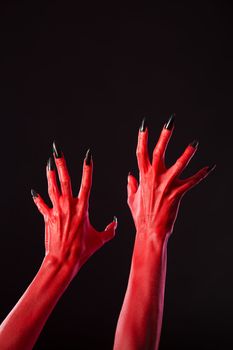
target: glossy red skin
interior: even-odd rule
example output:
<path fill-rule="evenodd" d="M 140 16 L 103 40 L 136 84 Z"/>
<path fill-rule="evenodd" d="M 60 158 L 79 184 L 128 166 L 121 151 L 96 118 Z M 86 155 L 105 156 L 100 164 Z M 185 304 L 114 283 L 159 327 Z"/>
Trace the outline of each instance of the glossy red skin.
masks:
<path fill-rule="evenodd" d="M 92 172 L 93 164 L 87 165 L 84 160 L 82 181 L 78 197 L 73 197 L 72 193 L 71 184 L 64 156 L 55 160 L 61 187 L 61 194 L 57 184 L 56 175 L 55 170 L 47 170 L 48 190 L 53 207 L 49 208 L 40 196 L 34 197 L 34 201 L 44 218 L 45 224 L 45 256 L 41 266 L 36 276 L 21 298 L 0 326 L 0 350 L 25 350 L 32 349 L 46 321 L 59 299 L 78 272 L 81 267 L 95 251 L 102 247 L 106 242 L 114 237 L 115 231 L 117 224 L 115 221 L 109 224 L 103 232 L 98 232 L 90 225 L 88 210 L 88 205 L 92 179 Z"/>
<path fill-rule="evenodd" d="M 134 221 L 136 229 L 136 234 L 129 279 L 126 293 L 117 326 L 114 345 L 114 350 L 151 350 L 158 349 L 162 324 L 167 256 L 167 241 L 172 232 L 177 215 L 181 198 L 190 189 L 207 176 L 208 172 L 208 166 L 202 169 L 194 175 L 184 180 L 178 178 L 196 151 L 195 147 L 189 145 L 173 166 L 166 168 L 164 159 L 166 148 L 173 130 L 163 129 L 157 144 L 153 152 L 153 158 L 151 163 L 150 161 L 147 148 L 148 130 L 138 133 L 137 157 L 140 176 L 140 183 L 131 175 L 128 176 L 128 202 Z"/>

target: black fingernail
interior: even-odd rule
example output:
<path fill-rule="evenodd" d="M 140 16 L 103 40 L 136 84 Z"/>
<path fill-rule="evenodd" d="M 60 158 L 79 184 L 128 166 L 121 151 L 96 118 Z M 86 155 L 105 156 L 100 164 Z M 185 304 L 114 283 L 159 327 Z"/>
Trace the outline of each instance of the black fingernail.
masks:
<path fill-rule="evenodd" d="M 207 168 L 207 171 L 208 173 L 215 169 L 216 165 L 217 164 L 214 164 L 210 166 Z"/>
<path fill-rule="evenodd" d="M 48 160 L 47 165 L 48 170 L 51 171 L 55 169 L 55 165 L 54 160 L 51 156 Z"/>
<path fill-rule="evenodd" d="M 31 194 L 33 198 L 38 197 L 38 193 L 33 189 L 31 189 Z"/>
<path fill-rule="evenodd" d="M 56 158 L 62 158 L 62 152 L 61 151 L 57 146 L 54 140 L 53 145 L 53 151 L 55 155 Z"/>
<path fill-rule="evenodd" d="M 140 129 L 141 132 L 144 132 L 146 129 L 146 125 L 147 127 L 146 122 L 146 118 L 144 117 L 141 124 Z"/>
<path fill-rule="evenodd" d="M 117 223 L 117 217 L 115 215 L 113 218 L 113 221 Z"/>
<path fill-rule="evenodd" d="M 170 130 L 173 128 L 175 115 L 174 112 L 170 117 L 166 124 L 164 126 L 165 129 Z"/>
<path fill-rule="evenodd" d="M 90 149 L 88 149 L 88 150 L 85 157 L 85 163 L 88 167 L 91 163 L 92 155 Z"/>
<path fill-rule="evenodd" d="M 131 172 L 129 172 L 128 175 L 129 177 L 131 174 Z"/>
<path fill-rule="evenodd" d="M 194 147 L 192 148 L 197 148 L 199 143 L 197 140 L 195 140 L 189 144 L 191 145 L 190 146 Z"/>

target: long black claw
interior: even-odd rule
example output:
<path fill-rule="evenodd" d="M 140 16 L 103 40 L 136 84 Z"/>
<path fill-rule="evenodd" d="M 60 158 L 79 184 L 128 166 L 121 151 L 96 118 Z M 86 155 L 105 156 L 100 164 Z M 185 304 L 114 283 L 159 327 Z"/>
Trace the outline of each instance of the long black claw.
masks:
<path fill-rule="evenodd" d="M 33 198 L 38 197 L 38 193 L 33 189 L 31 189 L 31 194 Z"/>
<path fill-rule="evenodd" d="M 56 158 L 61 158 L 62 156 L 62 152 L 61 151 L 57 146 L 55 140 L 53 143 L 53 151 L 55 155 Z"/>
<path fill-rule="evenodd" d="M 144 117 L 141 124 L 140 128 L 140 132 L 144 132 L 146 129 L 146 125 L 147 127 L 146 122 L 146 118 Z"/>
<path fill-rule="evenodd" d="M 190 143 L 190 146 L 194 147 L 192 148 L 197 148 L 199 143 L 198 140 L 194 140 L 194 141 Z"/>
<path fill-rule="evenodd" d="M 51 156 L 48 160 L 47 165 L 47 167 L 49 171 L 53 171 L 55 169 L 55 165 L 54 160 Z"/>
<path fill-rule="evenodd" d="M 175 114 L 173 113 L 170 117 L 166 124 L 164 126 L 165 129 L 170 130 L 173 128 L 174 124 Z"/>
<path fill-rule="evenodd" d="M 208 173 L 215 169 L 216 165 L 217 164 L 214 164 L 210 166 L 207 168 L 207 171 Z"/>
<path fill-rule="evenodd" d="M 88 150 L 85 157 L 85 164 L 88 166 L 90 166 L 92 158 L 91 150 L 89 148 Z"/>

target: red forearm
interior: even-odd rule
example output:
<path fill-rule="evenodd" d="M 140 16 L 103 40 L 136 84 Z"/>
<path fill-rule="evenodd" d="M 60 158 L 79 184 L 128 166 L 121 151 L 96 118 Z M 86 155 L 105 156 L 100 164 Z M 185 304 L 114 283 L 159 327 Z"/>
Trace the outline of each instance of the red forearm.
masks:
<path fill-rule="evenodd" d="M 32 282 L 16 305 L 4 321 L 0 327 L 0 350 L 27 350 L 32 349 L 45 323 L 57 302 L 81 267 L 92 255 L 108 241 L 114 237 L 115 231 L 117 224 L 116 218 L 107 226 L 103 232 L 99 232 L 94 229 L 89 221 L 88 204 L 91 186 L 92 170 L 92 158 L 89 150 L 83 163 L 83 173 L 81 185 L 78 197 L 73 197 L 70 179 L 65 159 L 63 154 L 54 143 L 53 145 L 54 159 L 50 156 L 46 170 L 48 182 L 48 191 L 53 207 L 49 207 L 35 190 L 31 192 L 35 203 L 42 214 L 44 218 L 45 226 L 45 258 L 40 269 Z M 57 181 L 55 167 L 55 162 L 60 180 L 60 190 Z"/>
<path fill-rule="evenodd" d="M 152 162 L 149 155 L 147 146 L 148 132 L 144 118 L 138 134 L 138 141 L 136 153 L 138 162 L 140 183 L 130 172 L 128 176 L 128 202 L 134 221 L 137 232 L 129 280 L 125 298 L 117 327 L 114 350 L 158 350 L 162 321 L 166 272 L 167 248 L 167 241 L 172 231 L 178 212 L 180 201 L 184 194 L 208 175 L 215 167 L 205 167 L 192 176 L 186 179 L 178 178 L 197 150 L 198 142 L 195 140 L 187 146 L 184 152 L 172 166 L 168 169 L 165 163 L 165 152 L 174 127 L 174 115 L 172 115 L 164 126 L 153 152 Z"/>
<path fill-rule="evenodd" d="M 114 350 L 150 350 L 158 348 L 159 341 L 162 323 L 162 319 L 164 299 L 164 293 L 166 273 L 167 247 L 167 241 L 160 242 L 156 238 L 157 235 L 152 234 L 149 239 L 144 239 L 143 235 L 147 233 L 138 232 L 136 236 L 128 285 L 123 305 L 117 327 L 115 339 Z"/>
<path fill-rule="evenodd" d="M 47 261 L 45 258 L 37 274 L 34 279 L 18 302 L 0 326 L 0 346 L 1 350 L 27 350 L 32 349 L 44 325 L 57 302 L 69 284 L 71 277 L 65 264 L 63 266 L 55 262 Z"/>

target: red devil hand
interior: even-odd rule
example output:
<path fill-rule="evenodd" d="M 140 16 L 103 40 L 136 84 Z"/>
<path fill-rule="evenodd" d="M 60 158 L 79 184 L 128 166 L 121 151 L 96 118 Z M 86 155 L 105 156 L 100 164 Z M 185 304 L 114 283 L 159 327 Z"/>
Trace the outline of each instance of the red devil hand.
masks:
<path fill-rule="evenodd" d="M 165 164 L 165 151 L 173 131 L 173 123 L 174 117 L 172 116 L 162 130 L 160 137 L 154 149 L 152 163 L 150 161 L 147 148 L 148 130 L 145 126 L 144 121 L 138 135 L 137 155 L 138 165 L 140 173 L 140 184 L 138 185 L 137 180 L 130 174 L 128 177 L 128 203 L 133 216 L 137 232 L 145 232 L 149 235 L 155 233 L 163 239 L 172 232 L 181 199 L 185 193 L 204 179 L 215 166 L 205 167 L 192 176 L 183 180 L 178 178 L 187 165 L 197 150 L 198 144 L 196 140 L 189 144 L 182 155 L 178 159 L 173 166 L 167 168 Z"/>
<path fill-rule="evenodd" d="M 53 158 L 49 159 L 47 167 L 48 190 L 51 201 L 54 208 L 49 208 L 44 202 L 42 198 L 34 191 L 31 191 L 36 205 L 44 217 L 45 223 L 45 256 L 46 260 L 63 264 L 67 264 L 67 267 L 72 271 L 72 275 L 75 275 L 79 269 L 91 255 L 109 240 L 114 237 L 115 231 L 117 225 L 116 218 L 106 228 L 103 232 L 97 232 L 90 223 L 89 218 L 88 207 L 92 178 L 92 172 L 93 164 L 91 155 L 89 150 L 84 161 L 83 168 L 83 172 L 81 185 L 78 197 L 74 198 L 72 194 L 71 183 L 64 156 L 57 148 L 54 142 L 53 146 L 54 150 L 54 157 L 60 181 L 61 193 L 57 185 L 55 168 Z"/>
<path fill-rule="evenodd" d="M 105 243 L 113 237 L 117 224 L 116 219 L 110 224 L 106 228 L 103 232 L 97 232 L 90 224 L 88 212 L 88 203 L 91 186 L 92 168 L 93 167 L 90 151 L 89 150 L 84 161 L 82 181 L 78 197 L 73 197 L 72 193 L 70 180 L 63 154 L 57 148 L 54 143 L 54 157 L 60 181 L 61 193 L 58 187 L 56 180 L 55 165 L 52 157 L 49 159 L 47 167 L 48 188 L 53 207 L 49 208 L 44 202 L 42 198 L 32 189 L 33 200 L 44 217 L 45 223 L 45 257 L 39 270 L 35 277 L 21 298 L 0 326 L 0 350 L 31 350 L 35 343 L 46 321 L 59 299 L 81 267 L 91 255 Z"/>
<path fill-rule="evenodd" d="M 128 202 L 137 229 L 127 290 L 116 330 L 114 350 L 158 350 L 162 321 L 166 272 L 167 242 L 173 228 L 182 196 L 190 189 L 202 180 L 215 167 L 205 167 L 194 175 L 184 180 L 178 177 L 185 168 L 196 151 L 198 145 L 197 141 L 192 142 L 172 167 L 168 168 L 165 165 L 165 151 L 173 130 L 174 119 L 173 115 L 163 128 L 158 142 L 154 150 L 152 162 L 150 162 L 147 147 L 148 132 L 144 120 L 138 134 L 137 156 L 140 178 L 140 183 L 130 174 L 128 178 Z"/>

